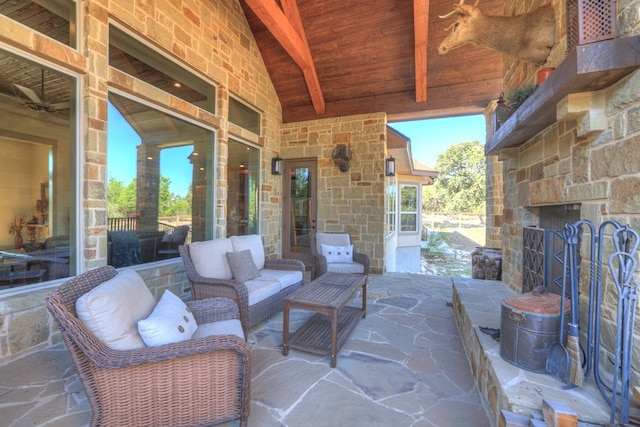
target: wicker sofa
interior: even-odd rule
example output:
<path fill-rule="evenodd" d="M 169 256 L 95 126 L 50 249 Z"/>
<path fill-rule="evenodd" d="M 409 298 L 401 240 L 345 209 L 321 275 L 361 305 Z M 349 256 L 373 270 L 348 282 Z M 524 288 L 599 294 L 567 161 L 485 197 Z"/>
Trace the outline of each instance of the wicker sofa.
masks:
<path fill-rule="evenodd" d="M 266 259 L 261 235 L 245 235 L 194 243 L 179 246 L 179 250 L 183 261 L 194 299 L 217 297 L 225 297 L 233 299 L 239 307 L 243 321 L 251 327 L 278 312 L 282 310 L 285 297 L 302 286 L 305 268 L 303 261 L 288 259 Z M 234 269 L 228 253 L 249 256 Z M 258 271 L 249 279 L 241 277 L 254 268 Z"/>

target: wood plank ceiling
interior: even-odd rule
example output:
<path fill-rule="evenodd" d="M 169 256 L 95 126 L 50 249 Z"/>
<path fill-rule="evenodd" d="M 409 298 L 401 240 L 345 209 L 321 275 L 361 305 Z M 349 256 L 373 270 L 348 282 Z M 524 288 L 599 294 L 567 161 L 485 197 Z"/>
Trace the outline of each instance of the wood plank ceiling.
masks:
<path fill-rule="evenodd" d="M 388 112 L 390 121 L 440 117 L 478 113 L 502 91 L 503 73 L 502 54 L 469 45 L 442 56 L 437 53 L 437 47 L 447 34 L 445 30 L 453 21 L 452 17 L 445 19 L 437 18 L 451 10 L 452 0 L 278 0 L 240 0 L 242 6 L 282 105 L 284 122 L 290 122 L 373 112 Z M 503 15 L 503 0 L 482 0 L 479 5 L 485 14 Z"/>

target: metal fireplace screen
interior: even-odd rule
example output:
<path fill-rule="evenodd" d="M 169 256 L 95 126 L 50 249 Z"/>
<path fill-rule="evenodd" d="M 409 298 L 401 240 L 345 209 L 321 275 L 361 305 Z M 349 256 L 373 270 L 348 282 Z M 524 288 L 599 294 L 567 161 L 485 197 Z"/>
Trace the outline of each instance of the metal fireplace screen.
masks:
<path fill-rule="evenodd" d="M 523 274 L 522 293 L 530 292 L 535 288 L 539 286 L 545 286 L 548 292 L 557 294 L 561 294 L 563 258 L 563 240 L 561 230 L 546 229 L 534 227 L 524 227 L 523 232 Z"/>

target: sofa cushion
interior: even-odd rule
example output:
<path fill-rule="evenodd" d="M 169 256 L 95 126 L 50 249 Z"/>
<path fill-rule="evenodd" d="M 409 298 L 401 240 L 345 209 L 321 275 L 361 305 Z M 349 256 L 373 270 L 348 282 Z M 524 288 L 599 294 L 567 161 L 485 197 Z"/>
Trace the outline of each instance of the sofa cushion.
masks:
<path fill-rule="evenodd" d="M 137 322 L 149 316 L 156 304 L 155 298 L 140 276 L 133 270 L 126 269 L 121 271 L 113 278 L 104 282 L 76 300 L 76 310 L 78 317 L 90 330 L 95 335 L 111 348 L 118 350 L 128 350 L 146 347 L 137 330 Z"/>
<path fill-rule="evenodd" d="M 274 279 L 265 279 L 261 277 L 256 279 L 250 280 L 244 283 L 247 288 L 248 294 L 248 304 L 251 306 L 276 294 L 282 289 L 279 281 Z"/>
<path fill-rule="evenodd" d="M 192 338 L 195 339 L 219 335 L 235 335 L 245 340 L 244 334 L 240 320 L 236 319 L 228 319 L 226 320 L 218 321 L 199 325 Z"/>
<path fill-rule="evenodd" d="M 181 299 L 169 290 L 165 290 L 160 300 L 148 317 L 138 322 L 138 330 L 143 340 L 147 347 L 155 347 L 161 345 L 183 341 L 191 339 L 198 327 L 195 319 L 191 311 Z"/>
<path fill-rule="evenodd" d="M 330 272 L 341 273 L 360 274 L 364 273 L 364 265 L 354 262 L 347 263 L 332 263 L 327 265 L 327 271 Z"/>
<path fill-rule="evenodd" d="M 233 278 L 233 276 L 227 260 L 226 253 L 234 251 L 232 241 L 228 238 L 218 239 L 191 243 L 189 246 L 189 253 L 196 270 L 201 276 L 206 277 L 229 280 Z"/>
<path fill-rule="evenodd" d="M 322 244 L 322 255 L 326 256 L 327 263 L 348 263 L 353 261 L 353 245 L 341 246 L 334 246 Z"/>
<path fill-rule="evenodd" d="M 265 263 L 265 257 L 264 248 L 261 236 L 256 234 L 251 235 L 233 236 L 230 238 L 233 244 L 233 251 L 238 252 L 248 249 L 250 250 L 255 264 L 258 270 L 263 270 Z"/>
<path fill-rule="evenodd" d="M 301 282 L 303 279 L 303 275 L 301 271 L 295 270 L 280 270 L 264 269 L 260 271 L 262 281 L 263 280 L 276 280 L 279 282 L 281 290 Z"/>
<path fill-rule="evenodd" d="M 251 251 L 247 249 L 239 252 L 228 252 L 226 255 L 234 279 L 238 281 L 243 282 L 260 277 L 260 273 L 257 268 L 252 258 Z"/>

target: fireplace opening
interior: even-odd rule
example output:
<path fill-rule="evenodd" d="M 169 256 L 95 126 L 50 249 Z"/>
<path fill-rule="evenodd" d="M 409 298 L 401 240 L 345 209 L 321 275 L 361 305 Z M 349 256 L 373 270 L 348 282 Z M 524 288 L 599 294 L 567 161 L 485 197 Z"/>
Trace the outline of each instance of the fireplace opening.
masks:
<path fill-rule="evenodd" d="M 565 224 L 580 221 L 580 204 L 544 206 L 530 209 L 530 213 L 537 219 L 537 225 L 523 226 L 523 257 L 522 292 L 530 292 L 538 286 L 545 286 L 548 292 L 559 294 L 561 289 L 563 254 L 563 244 L 562 231 Z"/>

